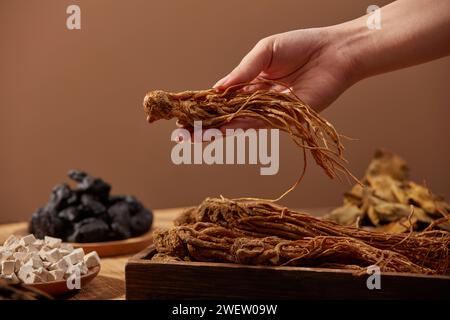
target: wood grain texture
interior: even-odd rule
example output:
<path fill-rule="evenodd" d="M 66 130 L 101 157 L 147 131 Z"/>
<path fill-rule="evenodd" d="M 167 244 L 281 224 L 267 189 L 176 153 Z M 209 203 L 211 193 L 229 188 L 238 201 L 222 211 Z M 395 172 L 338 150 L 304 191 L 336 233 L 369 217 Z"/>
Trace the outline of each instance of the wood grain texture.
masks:
<path fill-rule="evenodd" d="M 367 285 L 368 275 L 355 275 L 351 271 L 316 268 L 292 267 L 274 267 L 252 266 L 222 263 L 192 262 L 153 262 L 148 259 L 157 251 L 150 247 L 129 260 L 126 266 L 126 299 L 435 299 L 450 298 L 450 276 L 433 276 L 392 273 L 382 273 L 381 278 L 381 290 L 368 290 Z"/>
<path fill-rule="evenodd" d="M 101 270 L 98 276 L 88 285 L 76 293 L 61 297 L 64 298 L 78 300 L 86 300 L 125 299 L 125 264 L 132 255 L 126 255 L 122 256 L 105 258 L 101 258 Z M 173 221 L 183 209 L 177 208 L 175 209 L 168 209 L 154 210 L 154 221 L 153 228 L 166 228 L 172 226 Z M 6 238 L 11 234 L 16 234 L 21 235 L 27 224 L 26 222 L 15 223 L 0 225 L 0 243 L 3 243 Z"/>

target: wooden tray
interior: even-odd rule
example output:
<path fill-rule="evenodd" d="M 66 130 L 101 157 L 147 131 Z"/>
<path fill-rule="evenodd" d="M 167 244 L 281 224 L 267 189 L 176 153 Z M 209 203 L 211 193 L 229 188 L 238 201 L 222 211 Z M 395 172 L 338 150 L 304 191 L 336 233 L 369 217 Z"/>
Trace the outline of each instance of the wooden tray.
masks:
<path fill-rule="evenodd" d="M 296 267 L 275 267 L 253 266 L 223 263 L 189 262 L 153 262 L 149 260 L 156 252 L 152 245 L 130 259 L 126 266 L 126 299 L 133 299 L 442 299 L 450 297 L 450 276 L 432 276 L 412 274 L 386 273 L 381 273 L 381 289 L 368 290 L 366 282 L 369 275 L 356 276 L 350 270 Z"/>
<path fill-rule="evenodd" d="M 152 242 L 152 228 L 148 232 L 140 236 L 127 239 L 123 240 L 88 243 L 70 243 L 76 248 L 83 248 L 86 254 L 92 251 L 96 251 L 100 257 L 107 257 L 124 255 L 129 254 L 134 254 L 140 251 L 149 246 Z M 19 227 L 11 233 L 17 236 L 24 236 L 28 234 L 27 225 Z"/>
<path fill-rule="evenodd" d="M 76 289 L 72 289 L 74 290 L 68 288 L 66 280 L 62 280 L 60 281 L 54 281 L 42 283 L 39 283 L 28 285 L 45 293 L 53 297 L 56 297 L 73 292 L 79 291 Z M 98 274 L 100 270 L 100 266 L 97 266 L 90 269 L 86 275 L 82 275 L 80 280 L 81 288 L 83 288 L 95 278 Z"/>

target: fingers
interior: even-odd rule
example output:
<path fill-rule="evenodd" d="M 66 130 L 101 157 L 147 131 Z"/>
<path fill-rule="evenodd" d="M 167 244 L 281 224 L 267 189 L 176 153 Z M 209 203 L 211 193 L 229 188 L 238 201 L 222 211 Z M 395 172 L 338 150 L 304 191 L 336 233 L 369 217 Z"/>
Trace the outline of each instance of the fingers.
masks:
<path fill-rule="evenodd" d="M 248 85 L 242 88 L 242 91 L 247 92 L 253 92 L 259 90 L 264 90 L 262 89 L 268 90 L 272 88 L 274 86 L 264 80 L 268 80 L 263 78 L 258 76 L 258 77 L 254 79 L 250 82 L 251 84 L 252 85 Z"/>
<path fill-rule="evenodd" d="M 250 82 L 255 79 L 258 75 L 268 67 L 271 61 L 272 55 L 272 47 L 273 41 L 271 37 L 260 40 L 250 52 L 245 56 L 237 67 L 230 73 L 216 83 L 213 87 L 218 90 L 223 90 L 232 85 Z"/>

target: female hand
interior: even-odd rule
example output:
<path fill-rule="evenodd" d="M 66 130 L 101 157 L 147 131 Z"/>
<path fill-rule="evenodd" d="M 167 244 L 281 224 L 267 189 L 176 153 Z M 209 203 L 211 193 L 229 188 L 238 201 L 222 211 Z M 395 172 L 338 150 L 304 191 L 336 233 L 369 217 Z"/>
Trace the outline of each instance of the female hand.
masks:
<path fill-rule="evenodd" d="M 373 29 L 367 27 L 368 15 L 334 26 L 293 31 L 276 35 L 263 39 L 248 53 L 234 70 L 214 86 L 217 90 L 223 90 L 231 85 L 249 82 L 255 82 L 260 78 L 278 80 L 287 84 L 298 97 L 317 111 L 321 111 L 328 106 L 342 93 L 354 83 L 366 77 L 418 64 L 442 57 L 450 54 L 450 0 L 434 0 L 432 7 L 427 0 L 397 0 L 380 9 L 381 27 Z M 231 128 L 257 128 L 264 127 L 264 123 L 246 119 L 236 119 L 225 126 Z M 277 85 L 270 89 L 284 89 Z"/>
<path fill-rule="evenodd" d="M 275 35 L 262 39 L 242 60 L 240 64 L 229 74 L 215 84 L 214 88 L 221 91 L 232 85 L 249 82 L 257 82 L 262 79 L 276 80 L 287 84 L 299 98 L 316 110 L 321 111 L 330 104 L 355 81 L 353 70 L 353 62 L 350 56 L 346 51 L 345 40 L 341 38 L 345 34 L 332 26 L 327 28 L 319 28 L 298 30 Z M 255 120 L 239 118 L 221 128 L 260 128 L 265 126 L 264 122 Z M 258 84 L 247 88 L 251 90 L 262 88 L 286 91 L 286 88 L 279 85 Z"/>

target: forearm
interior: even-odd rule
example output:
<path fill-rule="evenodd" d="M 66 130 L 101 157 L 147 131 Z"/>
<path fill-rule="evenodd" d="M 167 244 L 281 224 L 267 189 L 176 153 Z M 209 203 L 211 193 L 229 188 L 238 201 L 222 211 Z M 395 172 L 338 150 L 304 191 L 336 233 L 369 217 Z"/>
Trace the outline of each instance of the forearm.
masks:
<path fill-rule="evenodd" d="M 330 27 L 334 36 L 340 39 L 339 49 L 349 56 L 354 70 L 352 75 L 355 81 L 374 75 L 418 64 L 442 57 L 450 54 L 450 0 L 399 0 L 381 8 L 381 29 L 369 29 L 366 24 L 368 15 L 359 18 L 336 26 Z"/>

